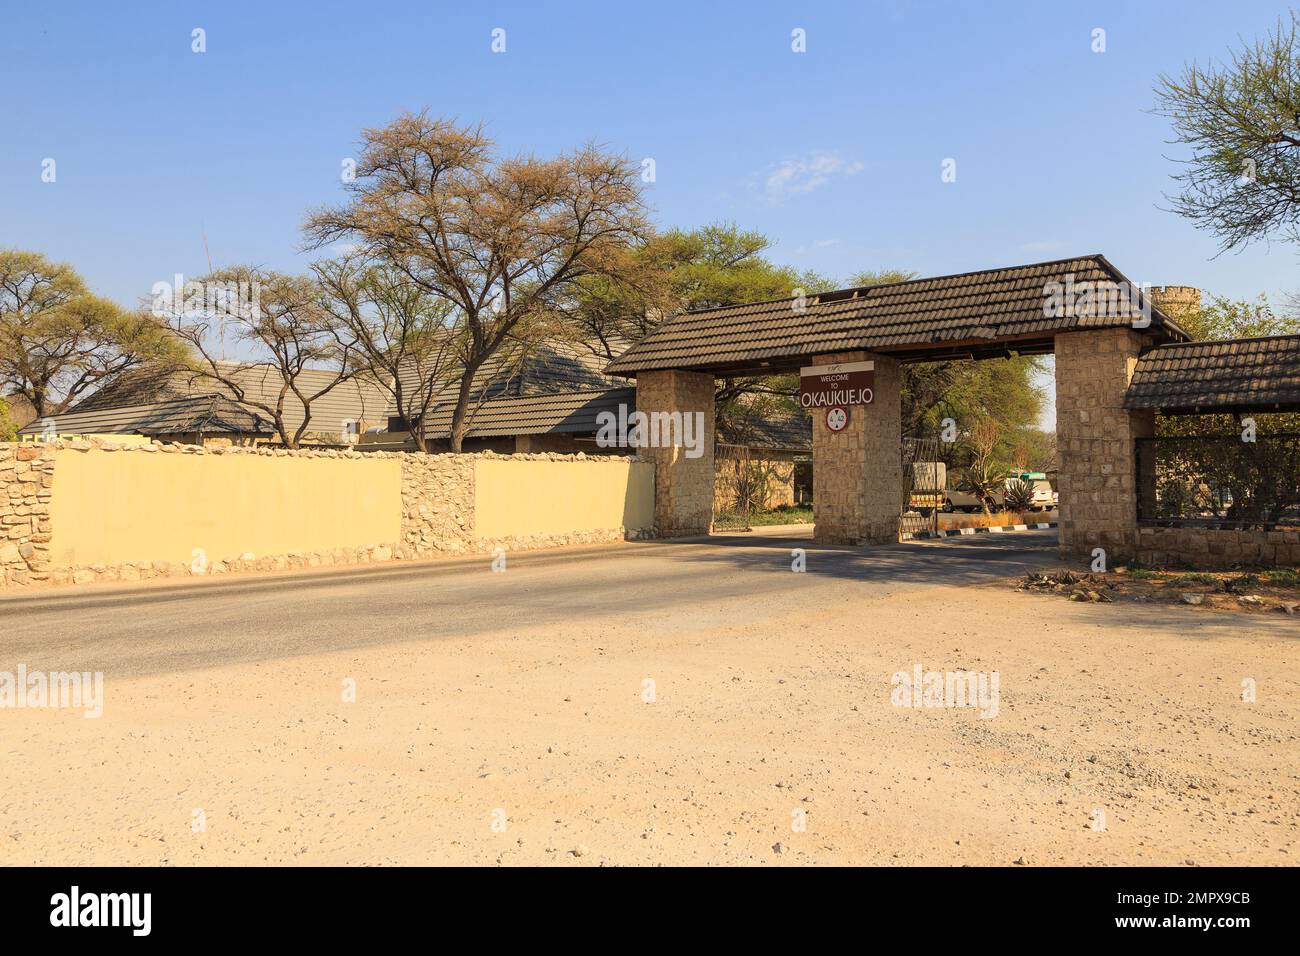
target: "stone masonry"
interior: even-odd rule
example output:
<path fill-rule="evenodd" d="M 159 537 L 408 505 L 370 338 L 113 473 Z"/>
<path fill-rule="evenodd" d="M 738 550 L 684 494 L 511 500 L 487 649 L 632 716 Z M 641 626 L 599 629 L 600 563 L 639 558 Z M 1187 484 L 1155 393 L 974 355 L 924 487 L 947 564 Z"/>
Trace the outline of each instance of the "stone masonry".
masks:
<path fill-rule="evenodd" d="M 439 553 L 460 553 L 469 550 L 474 528 L 474 455 L 405 455 L 402 462 L 401 481 L 403 514 L 401 528 L 403 550 L 416 557 Z"/>
<path fill-rule="evenodd" d="M 1180 528 L 1144 526 L 1138 529 L 1137 559 L 1144 564 L 1156 567 L 1219 568 L 1242 567 L 1300 567 L 1300 532 L 1293 530 L 1242 530 L 1199 528 Z"/>
<path fill-rule="evenodd" d="M 50 503 L 52 497 L 54 460 L 53 450 L 41 445 L 20 445 L 0 443 L 0 586 L 24 586 L 44 583 L 50 580 L 49 550 L 51 538 Z"/>
<path fill-rule="evenodd" d="M 1154 414 L 1151 410 L 1126 411 L 1123 401 L 1140 351 L 1151 342 L 1148 337 L 1127 327 L 1061 333 L 1055 339 L 1057 435 L 1060 505 L 1060 551 L 1062 556 L 1089 557 L 1095 548 L 1105 548 L 1107 561 L 1134 556 L 1137 545 L 1137 496 L 1139 492 L 1135 461 L 1135 439 L 1154 435 Z"/>
<path fill-rule="evenodd" d="M 814 506 L 814 541 L 827 544 L 876 544 L 897 542 L 902 501 L 901 446 L 901 369 L 897 360 L 868 352 L 857 351 L 816 356 L 811 365 L 871 360 L 876 365 L 873 401 L 870 405 L 849 407 L 849 424 L 838 434 L 827 429 L 824 409 L 813 410 Z"/>
<path fill-rule="evenodd" d="M 687 457 L 686 448 L 678 445 L 640 449 L 640 454 L 652 458 L 655 463 L 655 531 L 665 537 L 704 534 L 711 530 L 714 498 L 714 377 L 709 373 L 678 371 L 639 372 L 636 380 L 637 394 L 637 410 L 648 414 L 679 412 L 683 415 L 700 413 L 703 426 L 702 455 L 696 459 Z"/>

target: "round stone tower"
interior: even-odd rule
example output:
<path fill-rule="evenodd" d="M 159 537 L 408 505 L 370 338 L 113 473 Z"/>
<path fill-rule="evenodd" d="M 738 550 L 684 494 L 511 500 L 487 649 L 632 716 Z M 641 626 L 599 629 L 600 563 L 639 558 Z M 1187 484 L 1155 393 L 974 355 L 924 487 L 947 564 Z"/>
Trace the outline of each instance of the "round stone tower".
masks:
<path fill-rule="evenodd" d="M 1149 289 L 1152 304 L 1176 323 L 1180 323 L 1180 318 L 1200 312 L 1201 306 L 1201 290 L 1195 287 L 1167 285 L 1168 286 L 1154 286 Z"/>

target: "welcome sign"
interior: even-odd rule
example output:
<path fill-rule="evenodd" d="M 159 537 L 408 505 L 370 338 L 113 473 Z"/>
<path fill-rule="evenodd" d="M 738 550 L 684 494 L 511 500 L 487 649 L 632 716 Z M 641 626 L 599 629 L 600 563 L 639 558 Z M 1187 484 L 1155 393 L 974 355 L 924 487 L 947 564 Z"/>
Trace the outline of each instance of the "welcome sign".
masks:
<path fill-rule="evenodd" d="M 863 361 L 800 368 L 800 405 L 806 409 L 871 404 L 874 396 L 874 361 Z"/>

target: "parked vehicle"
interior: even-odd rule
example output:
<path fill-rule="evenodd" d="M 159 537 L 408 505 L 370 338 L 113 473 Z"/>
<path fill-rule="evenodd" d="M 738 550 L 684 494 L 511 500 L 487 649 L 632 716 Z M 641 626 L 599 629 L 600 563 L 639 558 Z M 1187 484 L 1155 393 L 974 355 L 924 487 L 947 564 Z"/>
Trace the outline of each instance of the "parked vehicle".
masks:
<path fill-rule="evenodd" d="M 983 510 L 983 503 L 979 497 L 968 492 L 953 489 L 945 492 L 945 499 L 943 508 L 945 512 L 956 512 L 975 513 Z M 1001 509 L 1003 503 L 999 495 L 989 495 L 988 502 L 990 511 L 996 511 Z"/>
<path fill-rule="evenodd" d="M 983 510 L 983 504 L 979 498 L 969 493 L 948 487 L 948 476 L 945 462 L 921 462 L 912 463 L 913 478 L 911 494 L 909 500 L 909 509 L 928 517 L 932 510 L 938 509 L 945 513 L 960 512 L 977 512 Z M 999 510 L 1002 505 L 1002 494 L 989 495 L 989 510 Z"/>
<path fill-rule="evenodd" d="M 928 517 L 934 509 L 944 509 L 943 490 L 946 486 L 947 476 L 945 462 L 912 462 L 913 482 L 909 501 L 909 510 L 918 512 L 922 515 Z"/>
<path fill-rule="evenodd" d="M 1056 506 L 1057 496 L 1045 474 L 1041 472 L 1017 471 L 1008 475 L 1005 484 L 1009 488 L 1013 482 L 1022 481 L 1030 485 L 1032 492 L 1030 503 L 1030 511 L 1043 511 Z"/>

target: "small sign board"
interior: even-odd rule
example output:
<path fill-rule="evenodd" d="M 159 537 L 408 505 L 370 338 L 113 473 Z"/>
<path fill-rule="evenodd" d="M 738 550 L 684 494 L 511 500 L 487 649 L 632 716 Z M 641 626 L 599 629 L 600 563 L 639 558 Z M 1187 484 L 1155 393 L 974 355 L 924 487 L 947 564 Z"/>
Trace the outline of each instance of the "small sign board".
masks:
<path fill-rule="evenodd" d="M 870 361 L 844 363 L 805 367 L 800 369 L 800 403 L 803 408 L 808 409 L 871 404 L 874 397 L 874 362 Z"/>
<path fill-rule="evenodd" d="M 828 430 L 832 432 L 840 432 L 848 425 L 849 419 L 849 413 L 847 409 L 841 406 L 834 406 L 826 410 L 825 420 Z"/>

